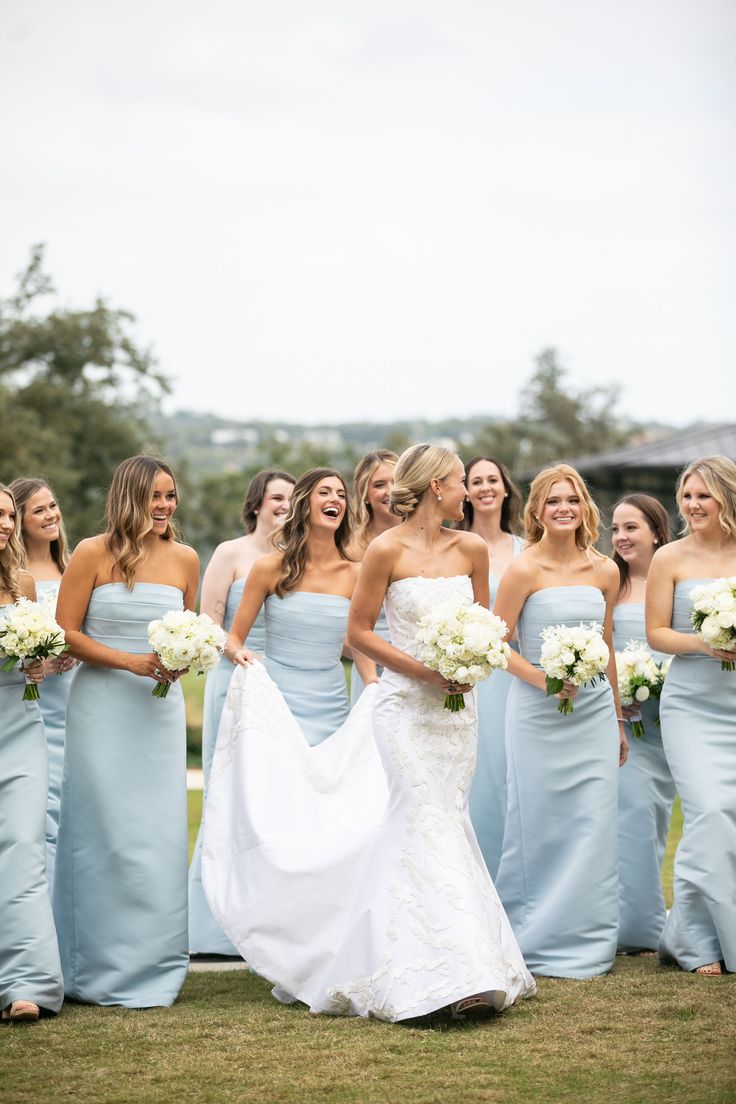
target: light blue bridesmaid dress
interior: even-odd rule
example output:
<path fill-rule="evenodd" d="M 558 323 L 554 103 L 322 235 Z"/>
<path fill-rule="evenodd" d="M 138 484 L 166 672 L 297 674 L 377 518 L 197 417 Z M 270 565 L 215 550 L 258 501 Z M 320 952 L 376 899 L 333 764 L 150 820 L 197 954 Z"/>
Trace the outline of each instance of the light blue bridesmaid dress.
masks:
<path fill-rule="evenodd" d="M 675 792 L 675 787 L 664 752 L 658 720 L 660 703 L 653 699 L 640 706 L 645 732 L 642 737 L 634 738 L 628 725 L 629 758 L 619 773 L 618 837 L 619 855 L 620 912 L 618 946 L 620 951 L 656 950 L 665 920 L 666 913 L 661 883 L 661 869 Z M 614 648 L 619 653 L 631 640 L 646 646 L 644 603 L 624 603 L 616 606 L 613 614 Z M 655 652 L 654 657 L 659 662 L 667 657 Z"/>
<path fill-rule="evenodd" d="M 68 702 L 66 746 L 54 892 L 54 907 L 67 997 L 84 1002 L 131 1007 L 169 1006 L 176 1000 L 188 970 L 186 735 L 184 700 L 180 685 L 173 683 L 165 700 L 153 697 L 154 681 L 125 671 L 84 663 L 77 670 Z M 92 592 L 82 631 L 98 642 L 126 652 L 142 654 L 151 651 L 146 635 L 149 622 L 183 606 L 181 591 L 173 586 L 140 582 L 130 590 L 122 583 L 103 584 Z"/>
<path fill-rule="evenodd" d="M 61 788 L 63 769 L 67 701 L 75 671 L 73 669 L 64 673 L 47 675 L 41 688 L 40 707 L 47 739 L 49 781 L 46 826 L 46 868 L 49 887 L 53 887 L 56 846 L 58 832 Z M 35 585 L 38 599 L 50 595 L 57 597 L 61 580 L 38 580 Z"/>
<path fill-rule="evenodd" d="M 725 961 L 726 970 L 736 971 L 736 673 L 721 670 L 721 660 L 698 654 L 674 656 L 660 702 L 661 727 L 664 750 L 681 799 L 684 819 L 683 834 L 676 853 L 674 869 L 674 903 L 666 921 L 659 946 L 660 955 L 689 970 L 717 961 Z M 691 593 L 696 586 L 708 583 L 713 579 L 689 579 L 676 584 L 672 626 L 678 632 L 691 633 Z"/>
<path fill-rule="evenodd" d="M 499 670 L 477 685 L 478 719 L 478 739 L 477 760 L 469 797 L 469 809 L 472 823 L 485 861 L 492 879 L 496 877 L 501 857 L 506 814 L 506 781 L 507 765 L 505 745 L 505 716 L 508 693 L 514 680 L 508 672 Z M 491 573 L 489 577 L 490 587 L 490 605 L 492 610 L 501 579 Z M 514 535 L 513 559 L 523 550 L 523 540 Z"/>
<path fill-rule="evenodd" d="M 502 858 L 495 883 L 530 971 L 540 975 L 586 979 L 610 971 L 616 954 L 618 929 L 617 809 L 619 740 L 612 689 L 607 681 L 581 687 L 570 715 L 559 714 L 557 699 L 519 679 L 514 679 L 508 698 L 506 718 L 507 782 L 508 807 Z M 605 601 L 599 588 L 578 585 L 550 587 L 536 592 L 526 600 L 516 628 L 520 652 L 532 664 L 539 665 L 542 628 L 559 624 L 603 623 Z"/>
<path fill-rule="evenodd" d="M 264 602 L 266 637 L 264 665 L 281 692 L 292 714 L 296 718 L 309 745 L 313 746 L 320 743 L 343 723 L 349 713 L 349 703 L 341 653 L 346 632 L 349 600 L 341 596 L 301 591 L 287 593 L 282 599 L 272 594 Z"/>
<path fill-rule="evenodd" d="M 238 952 L 217 924 L 212 915 L 203 890 L 201 876 L 202 822 L 200 824 L 189 873 L 189 953 L 238 956 Z M 205 791 L 208 783 L 221 715 L 234 667 L 231 661 L 223 655 L 215 669 L 208 674 L 205 688 L 202 730 L 202 755 Z M 224 631 L 229 631 L 243 594 L 245 578 L 234 580 L 229 589 L 223 623 Z M 265 617 L 261 609 L 245 644 L 250 649 L 262 656 L 265 644 Z"/>
<path fill-rule="evenodd" d="M 350 704 L 351 708 L 356 703 L 364 688 L 364 684 L 356 666 L 353 662 L 350 679 Z M 390 634 L 387 617 L 382 604 L 374 629 L 375 633 L 385 640 L 390 643 Z M 379 679 L 383 671 L 383 667 L 377 666 L 377 672 Z"/>
<path fill-rule="evenodd" d="M 22 701 L 26 679 L 18 668 L 8 672 L 0 671 L 0 1009 L 4 1009 L 16 1000 L 27 1000 L 52 1013 L 59 1012 L 63 998 L 63 984 L 45 865 L 45 828 L 48 770 L 46 740 L 38 703 Z M 4 620 L 11 606 L 0 607 L 0 621 Z"/>

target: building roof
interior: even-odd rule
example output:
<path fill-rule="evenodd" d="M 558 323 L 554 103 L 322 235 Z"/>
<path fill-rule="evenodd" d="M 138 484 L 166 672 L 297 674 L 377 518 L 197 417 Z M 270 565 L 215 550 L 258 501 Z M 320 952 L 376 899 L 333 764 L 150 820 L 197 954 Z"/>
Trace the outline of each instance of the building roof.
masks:
<path fill-rule="evenodd" d="M 728 423 L 716 425 L 696 426 L 638 446 L 626 447 L 605 453 L 589 455 L 569 461 L 572 465 L 583 473 L 608 469 L 637 468 L 641 469 L 680 468 L 699 457 L 717 455 L 723 455 L 736 460 L 736 423 Z"/>

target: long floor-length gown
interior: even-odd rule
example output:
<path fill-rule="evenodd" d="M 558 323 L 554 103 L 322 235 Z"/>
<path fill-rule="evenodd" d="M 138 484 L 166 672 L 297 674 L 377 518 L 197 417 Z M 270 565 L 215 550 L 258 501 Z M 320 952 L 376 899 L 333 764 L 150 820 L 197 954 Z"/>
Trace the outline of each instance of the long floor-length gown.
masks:
<path fill-rule="evenodd" d="M 19 1000 L 31 1001 L 47 1012 L 58 1013 L 63 999 L 63 984 L 46 871 L 45 842 L 48 766 L 48 755 L 41 713 L 37 703 L 23 701 L 25 682 L 22 672 L 17 668 L 9 672 L 0 671 L 0 1010 Z M 11 606 L 0 606 L 0 621 L 4 621 Z"/>
<path fill-rule="evenodd" d="M 477 725 L 474 693 L 467 696 L 463 713 L 445 711 L 443 691 L 386 670 L 379 685 L 367 687 L 347 721 L 327 739 L 310 749 L 295 716 L 261 664 L 234 675 L 221 723 L 211 777 L 203 849 L 204 884 L 214 912 L 253 968 L 273 982 L 278 999 L 304 1001 L 312 1011 L 396 1021 L 422 1016 L 468 995 L 483 992 L 497 1009 L 536 991 L 480 854 L 467 812 L 467 798 L 475 757 Z M 472 602 L 471 580 L 463 576 L 450 579 L 408 578 L 393 583 L 387 591 L 386 606 L 393 644 L 414 655 L 417 621 L 440 601 Z"/>
<path fill-rule="evenodd" d="M 629 751 L 628 760 L 619 773 L 618 829 L 620 906 L 618 947 L 620 951 L 656 950 L 666 917 L 661 880 L 661 871 L 675 791 L 675 787 L 664 752 L 659 724 L 659 701 L 650 698 L 640 709 L 645 732 L 643 736 L 634 738 L 628 725 Z M 646 646 L 644 603 L 618 603 L 613 614 L 614 648 L 622 652 L 630 640 Z M 662 653 L 653 653 L 658 662 L 666 658 Z"/>
<path fill-rule="evenodd" d="M 606 681 L 582 687 L 574 701 L 573 714 L 559 714 L 557 699 L 517 678 L 509 693 L 506 718 L 506 738 L 508 761 L 508 806 L 503 852 L 496 885 L 532 974 L 584 979 L 607 972 L 614 963 L 618 934 L 617 812 L 619 739 L 612 689 Z M 536 591 L 526 600 L 517 627 L 520 652 L 531 663 L 539 666 L 542 629 L 556 624 L 602 623 L 606 607 L 602 592 L 594 586 L 553 586 Z"/>
<path fill-rule="evenodd" d="M 662 693 L 660 711 L 664 750 L 682 802 L 684 825 L 674 864 L 674 904 L 668 915 L 659 945 L 660 956 L 676 960 L 684 970 L 723 960 L 727 970 L 736 972 L 736 673 L 721 670 L 721 660 L 698 654 L 674 656 Z M 681 633 L 691 633 L 691 595 L 695 586 L 710 583 L 713 579 L 688 579 L 676 584 L 672 628 Z"/>
<path fill-rule="evenodd" d="M 213 954 L 236 956 L 238 952 L 212 916 L 202 885 L 201 868 L 202 823 L 200 823 L 189 872 L 188 890 L 189 912 L 189 949 L 192 954 Z M 204 804 L 221 714 L 234 668 L 232 663 L 224 654 L 215 669 L 208 674 L 204 694 L 202 732 L 202 756 L 204 780 Z M 240 577 L 229 586 L 223 628 L 228 632 L 238 608 L 246 580 Z M 245 644 L 252 651 L 262 655 L 265 645 L 265 632 L 264 613 L 260 611 Z"/>
<path fill-rule="evenodd" d="M 506 790 L 507 762 L 505 744 L 505 716 L 508 694 L 514 679 L 507 671 L 498 670 L 478 685 L 478 746 L 477 761 L 470 792 L 469 805 L 471 820 L 485 861 L 492 878 L 496 877 L 501 857 L 507 805 Z M 491 573 L 489 577 L 491 609 L 494 605 L 501 578 Z M 523 540 L 514 535 L 513 559 L 523 550 Z"/>
<path fill-rule="evenodd" d="M 76 673 L 68 703 L 66 748 L 54 894 L 54 906 L 66 992 L 71 998 L 95 1004 L 140 1007 L 172 1005 L 180 990 L 188 970 L 187 904 L 187 857 L 186 732 L 184 702 L 180 684 L 171 685 L 167 698 L 153 697 L 154 681 L 124 671 L 83 663 Z M 137 582 L 130 591 L 124 583 L 104 584 L 93 590 L 82 630 L 93 640 L 123 651 L 142 654 L 151 651 L 146 635 L 149 622 L 182 605 L 182 592 L 174 586 Z"/>
<path fill-rule="evenodd" d="M 48 769 L 49 779 L 46 824 L 46 868 L 49 887 L 53 887 L 55 859 L 59 820 L 61 787 L 63 768 L 67 702 L 75 671 L 73 669 L 62 673 L 46 675 L 39 703 L 45 730 L 48 749 Z M 56 600 L 60 586 L 60 580 L 38 580 L 36 586 L 38 600 Z"/>

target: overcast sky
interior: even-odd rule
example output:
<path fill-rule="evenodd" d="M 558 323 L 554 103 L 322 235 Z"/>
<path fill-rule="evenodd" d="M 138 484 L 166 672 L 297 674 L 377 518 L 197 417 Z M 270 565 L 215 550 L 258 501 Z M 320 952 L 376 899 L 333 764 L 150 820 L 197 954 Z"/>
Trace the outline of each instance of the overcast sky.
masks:
<path fill-rule="evenodd" d="M 736 418 L 736 3 L 732 0 L 442 0 L 0 0 L 0 118 L 3 166 L 0 187 L 0 293 L 9 292 L 33 242 L 47 242 L 47 265 L 67 305 L 88 306 L 97 293 L 137 314 L 139 340 L 151 343 L 176 388 L 170 406 L 238 417 L 324 421 L 512 413 L 535 354 L 545 345 L 558 346 L 575 385 L 620 380 L 627 413 L 674 422 Z"/>

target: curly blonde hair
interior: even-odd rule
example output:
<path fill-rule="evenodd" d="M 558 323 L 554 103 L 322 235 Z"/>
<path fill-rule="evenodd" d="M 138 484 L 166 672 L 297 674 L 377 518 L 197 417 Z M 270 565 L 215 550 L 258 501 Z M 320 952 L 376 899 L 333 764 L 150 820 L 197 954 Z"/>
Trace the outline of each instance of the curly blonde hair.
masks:
<path fill-rule="evenodd" d="M 159 472 L 164 472 L 171 477 L 178 497 L 174 473 L 168 465 L 157 458 L 145 455 L 139 455 L 127 459 L 120 463 L 115 472 L 107 495 L 105 515 L 106 519 L 105 544 L 113 559 L 114 564 L 123 576 L 128 589 L 133 589 L 136 572 L 146 554 L 144 539 L 152 527 L 150 511 L 155 479 Z M 171 518 L 161 539 L 176 541 L 178 534 Z"/>
<path fill-rule="evenodd" d="M 341 523 L 335 533 L 335 543 L 340 556 L 346 560 L 350 560 L 347 550 L 352 536 L 352 515 L 347 485 L 342 475 L 334 469 L 321 467 L 307 471 L 296 481 L 290 503 L 290 512 L 283 525 L 272 533 L 268 538 L 271 546 L 282 554 L 281 576 L 274 588 L 274 592 L 279 598 L 296 589 L 305 571 L 308 557 L 308 539 L 310 531 L 310 496 L 319 483 L 328 478 L 338 478 L 345 489 L 346 511 Z"/>
<path fill-rule="evenodd" d="M 21 543 L 23 543 L 23 525 L 25 518 L 27 505 L 30 498 L 40 490 L 47 489 L 54 499 L 56 497 L 52 487 L 45 479 L 37 478 L 16 478 L 11 485 L 15 498 L 19 515 L 19 528 Z M 68 564 L 69 556 L 68 544 L 63 519 L 59 520 L 59 537 L 51 542 L 50 549 L 52 558 L 62 575 Z"/>
<path fill-rule="evenodd" d="M 581 475 L 571 465 L 560 463 L 541 470 L 531 483 L 529 495 L 524 512 L 524 521 L 527 543 L 531 545 L 538 543 L 546 533 L 541 520 L 543 509 L 552 487 L 556 483 L 564 480 L 570 483 L 580 500 L 582 511 L 582 521 L 575 533 L 575 543 L 581 551 L 588 552 L 595 547 L 600 531 L 600 513 Z"/>
<path fill-rule="evenodd" d="M 354 471 L 353 482 L 354 495 L 353 500 L 355 541 L 365 545 L 367 538 L 367 532 L 373 520 L 373 513 L 371 507 L 366 500 L 372 477 L 377 468 L 382 464 L 388 464 L 394 467 L 398 460 L 397 454 L 387 449 L 378 449 L 365 455 L 358 463 Z"/>
<path fill-rule="evenodd" d="M 20 538 L 20 521 L 16 501 L 13 493 L 9 486 L 0 482 L 0 493 L 7 495 L 11 500 L 16 516 L 14 529 L 5 548 L 0 554 L 0 590 L 7 592 L 16 602 L 21 594 L 19 586 L 18 574 L 23 565 L 23 548 Z"/>
<path fill-rule="evenodd" d="M 729 537 L 736 538 L 736 462 L 724 456 L 717 455 L 699 459 L 692 462 L 682 471 L 677 484 L 676 497 L 679 512 L 684 524 L 682 532 L 686 534 L 692 530 L 688 517 L 683 513 L 683 499 L 685 484 L 690 475 L 699 475 L 711 496 L 719 504 L 719 523 L 722 530 Z"/>
<path fill-rule="evenodd" d="M 430 485 L 432 479 L 443 480 L 449 476 L 459 459 L 457 455 L 450 450 L 440 446 L 423 443 L 412 446 L 403 452 L 397 462 L 394 472 L 394 485 L 391 492 L 391 511 L 402 518 L 408 517 L 416 509 Z"/>

